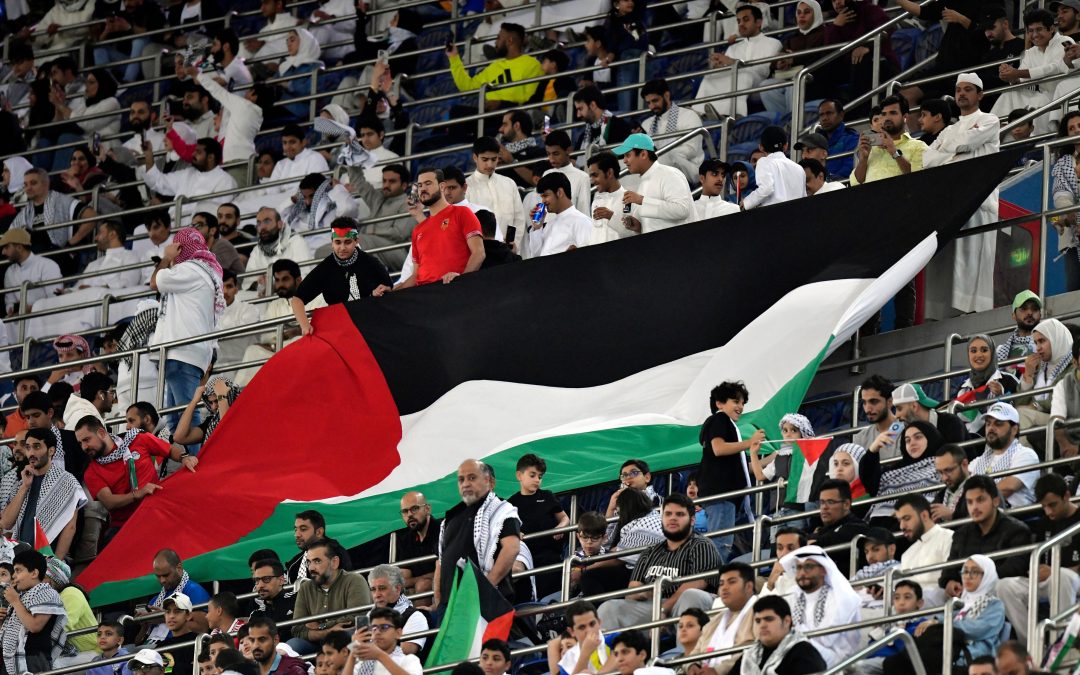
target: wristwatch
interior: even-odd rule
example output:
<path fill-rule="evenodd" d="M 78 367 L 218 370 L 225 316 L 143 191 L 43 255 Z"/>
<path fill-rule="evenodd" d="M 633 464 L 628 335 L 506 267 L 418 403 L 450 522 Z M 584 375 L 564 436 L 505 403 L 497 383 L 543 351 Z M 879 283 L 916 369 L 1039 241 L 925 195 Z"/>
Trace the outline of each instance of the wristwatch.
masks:
<path fill-rule="evenodd" d="M 895 159 L 897 159 L 903 156 L 903 155 L 902 151 L 898 148 L 896 148 L 894 154 L 891 156 Z"/>

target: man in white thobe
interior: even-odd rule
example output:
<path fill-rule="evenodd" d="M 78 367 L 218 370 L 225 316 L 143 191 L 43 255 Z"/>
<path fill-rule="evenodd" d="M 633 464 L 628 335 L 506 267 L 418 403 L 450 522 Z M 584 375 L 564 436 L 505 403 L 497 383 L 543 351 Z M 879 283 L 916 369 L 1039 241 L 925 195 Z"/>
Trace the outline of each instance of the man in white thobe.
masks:
<path fill-rule="evenodd" d="M 276 163 L 270 178 L 270 182 L 293 178 L 295 181 L 266 188 L 265 198 L 260 200 L 258 206 L 268 205 L 275 206 L 279 211 L 283 211 L 292 204 L 292 198 L 299 186 L 300 181 L 311 173 L 324 173 L 330 170 L 325 158 L 319 153 L 306 147 L 306 140 L 303 132 L 297 125 L 288 125 L 282 133 L 282 146 L 284 157 Z M 381 181 L 381 169 L 379 178 Z M 244 201 L 250 201 L 250 197 Z"/>
<path fill-rule="evenodd" d="M 999 77 L 1004 81 L 1011 84 L 1023 81 L 1031 81 L 1068 72 L 1069 68 L 1065 60 L 1065 49 L 1075 41 L 1055 31 L 1055 16 L 1048 11 L 1039 9 L 1027 14 L 1027 32 L 1032 46 L 1025 50 L 1018 67 L 1008 64 L 999 65 Z M 999 117 L 1008 116 L 1010 112 L 1019 108 L 1038 108 L 1048 103 L 1056 83 L 1041 84 L 1035 83 L 1028 86 L 1002 93 L 990 111 Z M 1043 115 L 1035 120 L 1035 134 L 1047 133 L 1052 131 L 1049 115 Z"/>
<path fill-rule="evenodd" d="M 468 177 L 469 191 L 469 200 L 475 204 L 486 207 L 494 213 L 497 225 L 496 237 L 506 232 L 508 227 L 515 227 L 515 242 L 519 244 L 528 224 L 517 184 L 513 179 L 495 172 L 498 163 L 500 146 L 494 138 L 484 136 L 476 140 L 473 147 L 473 160 L 477 169 Z"/>
<path fill-rule="evenodd" d="M 836 627 L 860 621 L 861 599 L 827 553 L 820 546 L 808 545 L 786 555 L 780 562 L 786 574 L 795 578 L 798 588 L 789 599 L 792 612 L 792 628 L 803 633 L 818 629 Z M 833 666 L 857 651 L 861 645 L 860 631 L 852 630 L 815 637 L 809 639 L 828 665 Z"/>
<path fill-rule="evenodd" d="M 35 255 L 31 251 L 31 238 L 29 232 L 22 228 L 11 228 L 0 237 L 0 251 L 10 263 L 4 273 L 4 286 L 8 288 L 20 287 L 24 282 L 32 283 L 56 280 L 56 284 L 52 285 L 28 288 L 26 295 L 26 307 L 19 308 L 20 292 L 7 293 L 4 297 L 4 309 L 7 316 L 17 312 L 28 313 L 37 301 L 54 295 L 56 291 L 62 288 L 61 283 L 62 274 L 56 262 L 51 259 Z"/>
<path fill-rule="evenodd" d="M 707 74 L 703 79 L 696 96 L 697 100 L 755 87 L 770 75 L 770 63 L 743 67 L 742 62 L 757 60 L 779 54 L 784 49 L 780 41 L 762 34 L 763 13 L 756 5 L 742 5 L 736 11 L 739 38 L 723 53 L 713 53 L 710 57 L 711 67 L 724 69 L 720 72 Z M 739 96 L 706 102 L 721 114 L 745 116 L 747 112 L 747 96 Z M 705 104 L 696 104 L 692 107 L 700 114 L 705 114 Z M 741 64 L 735 76 L 730 66 L 737 61 Z"/>
<path fill-rule="evenodd" d="M 729 167 L 725 162 L 715 158 L 706 160 L 701 163 L 697 171 L 702 189 L 699 197 L 694 204 L 694 220 L 705 220 L 721 216 L 739 213 L 740 209 L 737 205 L 725 200 L 723 193 L 724 185 Z"/>
<path fill-rule="evenodd" d="M 787 133 L 782 127 L 770 126 L 763 131 L 759 146 L 767 155 L 759 159 L 756 168 L 756 177 L 757 187 L 743 198 L 742 205 L 747 210 L 761 206 L 766 206 L 806 196 L 806 177 L 805 170 L 787 156 Z"/>
<path fill-rule="evenodd" d="M 648 81 L 642 88 L 641 95 L 652 116 L 643 120 L 641 128 L 654 139 L 660 134 L 686 132 L 702 127 L 702 121 L 699 115 L 691 109 L 681 107 L 672 101 L 671 92 L 666 80 L 660 78 Z M 683 143 L 660 157 L 660 163 L 677 168 L 692 182 L 696 179 L 698 167 L 704 159 L 704 151 L 701 139 L 695 139 Z M 677 136 L 655 141 L 658 148 L 662 148 L 676 140 Z"/>
<path fill-rule="evenodd" d="M 566 131 L 560 129 L 550 132 L 544 139 L 547 158 L 552 168 L 545 171 L 545 175 L 555 172 L 564 174 L 570 182 L 572 199 L 576 208 L 583 213 L 587 213 L 591 205 L 590 179 L 586 173 L 573 164 L 570 155 L 572 143 Z"/>
<path fill-rule="evenodd" d="M 215 139 L 203 138 L 198 141 L 192 158 L 192 166 L 174 172 L 164 173 L 155 166 L 152 152 L 144 154 L 144 163 L 137 168 L 137 177 L 144 180 L 150 190 L 168 196 L 185 195 L 185 200 L 181 214 L 186 218 L 199 211 L 216 212 L 216 205 L 230 201 L 231 195 L 227 194 L 204 198 L 203 197 L 214 193 L 231 191 L 237 188 L 236 180 L 220 167 L 223 154 L 221 146 Z"/>
<path fill-rule="evenodd" d="M 592 220 L 574 207 L 570 194 L 570 182 L 562 173 L 552 173 L 541 178 L 536 188 L 548 210 L 543 219 L 532 221 L 524 239 L 524 249 L 527 253 L 527 257 L 532 258 L 560 253 L 576 248 L 589 245 L 592 231 Z"/>
<path fill-rule="evenodd" d="M 300 21 L 286 10 L 284 0 L 261 0 L 260 13 L 268 21 L 256 36 L 246 39 L 242 44 L 239 55 L 244 61 L 250 61 L 257 55 L 261 57 L 273 57 L 275 62 L 287 56 L 287 29 L 299 25 Z"/>
<path fill-rule="evenodd" d="M 935 524 L 931 516 L 931 506 L 923 495 L 904 495 L 897 501 L 895 514 L 904 537 L 910 544 L 901 556 L 898 570 L 912 570 L 948 561 L 953 537 L 953 530 Z M 939 570 L 934 570 L 913 576 L 909 579 L 920 584 L 923 589 L 923 598 L 927 607 L 939 606 L 945 602 L 944 590 L 938 586 Z"/>
<path fill-rule="evenodd" d="M 960 238 L 945 247 L 928 267 L 926 314 L 929 318 L 942 319 L 957 313 L 984 311 L 993 308 L 993 282 L 997 231 Z M 923 152 L 923 167 L 927 168 L 999 152 L 999 120 L 996 115 L 982 112 L 978 107 L 983 95 L 982 79 L 975 73 L 964 73 L 957 77 L 955 99 L 962 114 L 955 123 L 941 131 L 934 143 Z M 964 227 L 971 228 L 996 222 L 998 218 L 999 196 L 995 188 Z"/>
<path fill-rule="evenodd" d="M 124 247 L 124 235 L 122 225 L 116 221 L 108 220 L 98 225 L 95 241 L 100 257 L 88 263 L 85 268 L 86 274 L 137 264 L 144 261 L 139 254 Z M 113 289 L 130 289 L 142 285 L 142 269 L 131 269 L 82 279 L 77 282 L 79 288 L 102 287 Z"/>
<path fill-rule="evenodd" d="M 611 152 L 600 152 L 589 158 L 588 173 L 591 184 L 597 189 L 593 198 L 591 214 L 593 219 L 590 244 L 599 244 L 634 235 L 633 231 L 627 229 L 623 222 L 623 197 L 625 190 L 619 179 L 620 167 L 618 159 Z"/>
<path fill-rule="evenodd" d="M 631 204 L 630 217 L 626 220 L 627 228 L 636 232 L 646 233 L 694 221 L 694 210 L 693 199 L 687 179 L 680 170 L 659 164 L 654 143 L 648 135 L 639 133 L 631 135 L 613 151 L 614 155 L 623 157 L 629 172 L 641 176 L 637 191 L 626 190 L 623 197 L 624 205 Z"/>

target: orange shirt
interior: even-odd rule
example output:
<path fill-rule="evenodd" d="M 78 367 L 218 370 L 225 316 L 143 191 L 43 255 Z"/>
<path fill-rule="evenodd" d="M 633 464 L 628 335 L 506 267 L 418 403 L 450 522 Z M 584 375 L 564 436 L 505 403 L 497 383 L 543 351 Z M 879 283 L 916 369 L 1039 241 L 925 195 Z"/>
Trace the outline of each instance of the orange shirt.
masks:
<path fill-rule="evenodd" d="M 413 257 L 416 267 L 416 285 L 438 282 L 446 274 L 450 272 L 463 273 L 470 256 L 468 238 L 482 236 L 480 223 L 472 211 L 466 207 L 449 205 L 441 211 L 428 217 L 414 229 L 412 235 Z"/>

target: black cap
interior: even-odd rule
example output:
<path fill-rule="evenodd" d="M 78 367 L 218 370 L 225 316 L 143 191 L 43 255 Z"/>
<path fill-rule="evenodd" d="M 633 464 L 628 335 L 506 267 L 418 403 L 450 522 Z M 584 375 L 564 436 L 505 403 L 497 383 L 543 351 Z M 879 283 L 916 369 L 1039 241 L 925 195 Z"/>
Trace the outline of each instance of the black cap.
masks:
<path fill-rule="evenodd" d="M 872 527 L 865 533 L 865 537 L 864 541 L 869 541 L 880 544 L 889 545 L 895 544 L 895 536 L 888 530 L 881 527 Z"/>
<path fill-rule="evenodd" d="M 706 158 L 700 165 L 698 171 L 698 175 L 705 175 L 711 171 L 721 171 L 726 175 L 730 174 L 731 170 L 731 166 L 727 163 L 717 158 Z"/>
<path fill-rule="evenodd" d="M 769 126 L 763 131 L 760 142 L 761 146 L 769 153 L 773 152 L 782 151 L 784 146 L 788 141 L 788 134 L 784 128 L 779 126 Z"/>
<path fill-rule="evenodd" d="M 1003 5 L 989 5 L 984 7 L 980 17 L 979 23 L 981 30 L 987 30 L 991 29 L 997 20 L 1003 18 L 1007 18 L 1007 14 Z"/>

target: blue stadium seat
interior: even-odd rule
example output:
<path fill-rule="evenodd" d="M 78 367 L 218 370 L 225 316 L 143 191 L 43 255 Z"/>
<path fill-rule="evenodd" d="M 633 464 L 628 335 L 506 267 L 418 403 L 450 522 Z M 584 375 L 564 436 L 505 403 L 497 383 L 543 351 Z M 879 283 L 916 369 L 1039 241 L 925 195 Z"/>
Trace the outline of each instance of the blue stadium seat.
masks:
<path fill-rule="evenodd" d="M 450 111 L 450 106 L 449 102 L 443 101 L 424 104 L 415 107 L 410 110 L 410 117 L 411 121 L 419 124 L 430 124 L 439 121 L 444 121 L 448 119 Z"/>
<path fill-rule="evenodd" d="M 417 81 L 416 88 L 417 98 L 422 99 L 450 94 L 458 91 L 457 87 L 449 74 L 428 77 L 424 77 Z"/>
<path fill-rule="evenodd" d="M 756 146 L 762 133 L 766 127 L 780 124 L 781 115 L 777 113 L 759 112 L 738 119 L 733 126 L 728 147 L 753 141 Z"/>
<path fill-rule="evenodd" d="M 748 141 L 737 144 L 729 145 L 728 153 L 725 160 L 729 163 L 741 160 L 748 161 L 752 153 L 758 149 L 760 140 L 756 140 Z"/>
<path fill-rule="evenodd" d="M 442 47 L 453 36 L 448 27 L 439 27 L 423 31 L 418 37 L 417 42 L 419 49 L 427 49 L 437 47 Z M 446 67 L 446 58 L 443 52 L 440 50 L 422 54 L 418 57 L 417 73 L 422 73 Z"/>
<path fill-rule="evenodd" d="M 686 73 L 703 70 L 708 67 L 708 56 L 706 51 L 699 51 L 681 55 L 670 60 L 664 74 L 669 77 Z M 670 81 L 668 82 L 672 90 L 672 98 L 676 100 L 687 100 L 693 98 L 701 79 L 700 77 Z"/>
<path fill-rule="evenodd" d="M 919 62 L 938 52 L 943 33 L 943 31 L 940 24 L 934 24 L 921 35 L 916 45 L 914 57 L 914 62 Z"/>
<path fill-rule="evenodd" d="M 899 60 L 901 70 L 905 70 L 912 65 L 917 44 L 923 35 L 923 31 L 919 28 L 906 28 L 895 31 L 891 36 L 891 44 L 893 49 Z"/>

